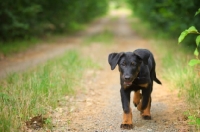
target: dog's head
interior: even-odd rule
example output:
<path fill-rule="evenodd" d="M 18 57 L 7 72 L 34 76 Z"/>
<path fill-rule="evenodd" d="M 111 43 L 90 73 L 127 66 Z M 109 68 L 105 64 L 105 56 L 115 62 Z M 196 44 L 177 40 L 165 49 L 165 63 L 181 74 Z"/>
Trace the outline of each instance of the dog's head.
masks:
<path fill-rule="evenodd" d="M 138 49 L 133 52 L 129 52 L 113 53 L 109 54 L 108 59 L 108 61 L 111 67 L 111 70 L 114 70 L 117 64 L 119 67 L 120 75 L 123 82 L 123 85 L 126 87 L 130 86 L 134 80 L 137 76 L 140 70 L 140 65 L 141 67 L 142 62 L 147 65 L 148 63 L 148 59 L 150 55 L 150 52 L 148 50 L 144 49 Z"/>

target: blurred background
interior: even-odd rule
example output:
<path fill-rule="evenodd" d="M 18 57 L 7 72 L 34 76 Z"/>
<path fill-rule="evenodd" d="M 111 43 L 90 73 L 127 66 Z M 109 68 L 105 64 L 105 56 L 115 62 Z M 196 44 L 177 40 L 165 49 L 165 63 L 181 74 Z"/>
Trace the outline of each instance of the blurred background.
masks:
<path fill-rule="evenodd" d="M 15 49 L 9 49 L 12 51 L 6 51 L 10 48 L 3 48 L 8 45 L 18 46 L 13 42 L 23 40 L 28 40 L 31 42 L 37 39 L 45 38 L 51 34 L 60 34 L 67 33 L 69 34 L 82 29 L 84 23 L 89 23 L 96 18 L 106 14 L 110 10 L 122 7 L 131 9 L 132 13 L 143 21 L 148 22 L 151 27 L 155 30 L 161 31 L 163 36 L 168 37 L 177 38 L 183 30 L 187 29 L 190 25 L 195 25 L 197 29 L 200 29 L 200 16 L 194 16 L 195 12 L 199 9 L 200 5 L 199 0 L 184 0 L 180 1 L 166 0 L 145 0 L 141 1 L 135 0 L 103 0 L 99 1 L 89 0 L 67 0 L 53 1 L 45 0 L 41 1 L 37 0 L 18 0 L 16 1 L 9 0 L 5 1 L 0 1 L 0 51 L 1 56 L 8 54 L 12 52 L 16 52 Z M 192 40 L 188 38 L 186 42 Z M 29 45 L 28 43 L 23 45 Z"/>

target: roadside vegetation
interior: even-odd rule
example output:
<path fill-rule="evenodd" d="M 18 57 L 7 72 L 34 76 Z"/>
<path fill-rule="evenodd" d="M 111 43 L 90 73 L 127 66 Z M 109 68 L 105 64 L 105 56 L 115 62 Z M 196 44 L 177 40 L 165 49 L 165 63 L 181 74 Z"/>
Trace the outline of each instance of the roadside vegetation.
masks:
<path fill-rule="evenodd" d="M 142 36 L 150 40 L 159 55 L 159 60 L 161 60 L 162 69 L 163 76 L 168 84 L 170 89 L 179 89 L 179 96 L 187 102 L 188 102 L 188 111 L 185 112 L 185 115 L 188 116 L 189 124 L 194 125 L 199 132 L 200 128 L 200 91 L 200 80 L 199 82 L 200 74 L 199 65 L 192 67 L 188 65 L 191 59 L 195 57 L 193 55 L 194 53 L 198 60 L 198 55 L 195 49 L 199 49 L 198 45 L 196 45 L 195 40 L 196 36 L 191 35 L 187 37 L 185 41 L 180 45 L 178 45 L 178 38 L 182 31 L 186 30 L 189 27 L 194 24 L 196 28 L 200 26 L 197 20 L 199 21 L 200 17 L 194 18 L 194 15 L 200 6 L 196 0 L 188 1 L 189 4 L 181 5 L 184 3 L 168 1 L 159 2 L 153 1 L 145 2 L 141 2 L 133 0 L 127 0 L 131 3 L 136 2 L 131 8 L 133 9 L 133 15 L 130 19 L 132 20 L 132 26 L 135 31 Z M 183 19 L 181 16 L 187 12 L 188 15 L 185 15 Z M 146 7 L 148 7 L 147 11 L 142 10 Z M 177 16 L 175 10 L 177 10 L 178 15 Z M 182 5 L 183 9 L 179 6 Z M 173 3 L 173 6 L 169 6 Z M 177 9 L 176 8 L 177 5 L 179 5 Z M 184 10 L 183 12 L 179 10 Z"/>
<path fill-rule="evenodd" d="M 100 67 L 90 59 L 81 57 L 78 51 L 72 50 L 68 51 L 62 56 L 49 61 L 44 64 L 39 66 L 24 73 L 14 73 L 8 76 L 7 78 L 0 81 L 0 131 L 2 132 L 17 131 L 22 131 L 23 126 L 25 126 L 25 122 L 31 118 L 38 115 L 44 115 L 48 112 L 56 108 L 59 102 L 63 97 L 72 95 L 78 90 L 77 87 L 84 88 L 80 84 L 81 77 L 86 69 L 91 68 L 96 68 Z M 47 118 L 48 125 L 52 120 Z M 48 127 L 52 127 L 50 124 Z"/>
<path fill-rule="evenodd" d="M 89 35 L 86 39 L 85 37 L 84 44 L 85 45 L 90 45 L 96 42 L 96 43 L 100 43 L 103 44 L 108 45 L 112 44 L 113 40 L 113 34 L 110 30 L 105 28 L 103 31 L 96 34 L 94 34 L 90 36 Z"/>
<path fill-rule="evenodd" d="M 200 5 L 199 0 L 191 0 L 177 1 L 167 0 L 163 1 L 151 0 L 152 1 L 145 0 L 141 2 L 142 1 L 132 0 L 127 0 L 128 3 L 134 14 L 142 20 L 151 23 L 151 27 L 166 34 L 170 37 L 177 39 L 182 31 L 186 29 L 192 25 L 196 26 L 197 29 L 200 29 L 200 23 L 199 25 L 200 17 L 194 17 L 195 12 L 199 9 Z"/>
<path fill-rule="evenodd" d="M 102 15 L 106 13 L 108 8 L 108 1 L 104 0 L 98 1 L 88 0 L 84 2 L 76 0 L 74 1 L 57 1 L 59 2 L 44 0 L 45 1 L 30 0 L 26 1 L 22 0 L 19 0 L 17 3 L 13 4 L 12 1 L 8 1 L 1 3 L 0 8 L 1 23 L 0 26 L 0 40 L 12 40 L 16 38 L 29 38 L 34 36 L 43 35 L 50 32 L 59 32 L 75 30 L 79 25 L 90 21 L 97 17 Z"/>
<path fill-rule="evenodd" d="M 2 43 L 4 42 L 0 42 L 0 60 L 7 56 L 15 54 L 26 50 L 32 46 L 33 46 L 39 43 L 40 41 L 41 40 L 34 38 L 32 38 L 28 40 L 18 40 Z"/>
<path fill-rule="evenodd" d="M 92 20 L 96 19 L 98 17 L 103 15 L 107 13 L 108 7 L 108 0 L 103 0 L 99 1 L 89 0 L 83 2 L 79 0 L 65 0 L 54 2 L 56 1 L 42 0 L 44 1 L 30 0 L 20 0 L 14 4 L 13 1 L 8 0 L 0 4 L 0 16 L 1 20 L 0 27 L 0 59 L 14 52 L 19 52 L 24 50 L 28 48 L 32 45 L 38 44 L 37 42 L 41 39 L 56 34 L 71 33 L 76 31 L 82 29 L 84 24 L 88 23 Z M 38 41 L 32 42 L 33 39 Z"/>

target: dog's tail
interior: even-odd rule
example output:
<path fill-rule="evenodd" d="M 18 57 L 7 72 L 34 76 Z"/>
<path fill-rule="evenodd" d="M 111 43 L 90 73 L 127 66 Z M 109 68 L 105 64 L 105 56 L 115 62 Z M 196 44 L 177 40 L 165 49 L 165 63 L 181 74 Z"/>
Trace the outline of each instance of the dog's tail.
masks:
<path fill-rule="evenodd" d="M 156 83 L 161 84 L 162 84 L 160 80 L 156 77 L 156 73 L 154 69 L 153 78 L 153 79 Z"/>
<path fill-rule="evenodd" d="M 153 54 L 151 54 L 152 60 L 154 67 L 153 67 L 151 72 L 152 74 L 151 73 L 152 76 L 154 81 L 159 84 L 162 84 L 160 80 L 156 77 L 156 69 L 155 71 L 156 67 L 156 64 L 154 59 Z"/>
<path fill-rule="evenodd" d="M 159 84 L 162 84 L 160 80 L 155 77 L 154 76 L 154 81 Z"/>

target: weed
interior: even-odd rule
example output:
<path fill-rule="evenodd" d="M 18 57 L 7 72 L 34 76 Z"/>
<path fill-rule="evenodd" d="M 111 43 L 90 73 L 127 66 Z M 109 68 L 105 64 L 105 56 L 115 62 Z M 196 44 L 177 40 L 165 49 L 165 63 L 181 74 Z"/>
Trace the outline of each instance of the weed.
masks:
<path fill-rule="evenodd" d="M 45 126 L 48 128 L 52 129 L 53 125 L 52 120 L 52 118 L 47 118 L 45 121 Z"/>
<path fill-rule="evenodd" d="M 184 113 L 187 117 L 188 115 L 189 124 L 195 126 L 196 126 L 196 130 L 199 131 L 200 131 L 200 116 L 196 114 L 199 113 L 200 113 L 200 108 L 199 110 L 195 112 L 192 110 L 188 111 Z"/>
<path fill-rule="evenodd" d="M 52 119 L 51 118 L 47 118 L 45 121 L 45 124 L 51 124 L 52 123 Z"/>
<path fill-rule="evenodd" d="M 196 125 L 199 130 L 200 128 L 200 118 L 199 118 L 195 116 L 190 115 L 188 118 L 189 118 L 191 126 L 192 125 Z"/>

